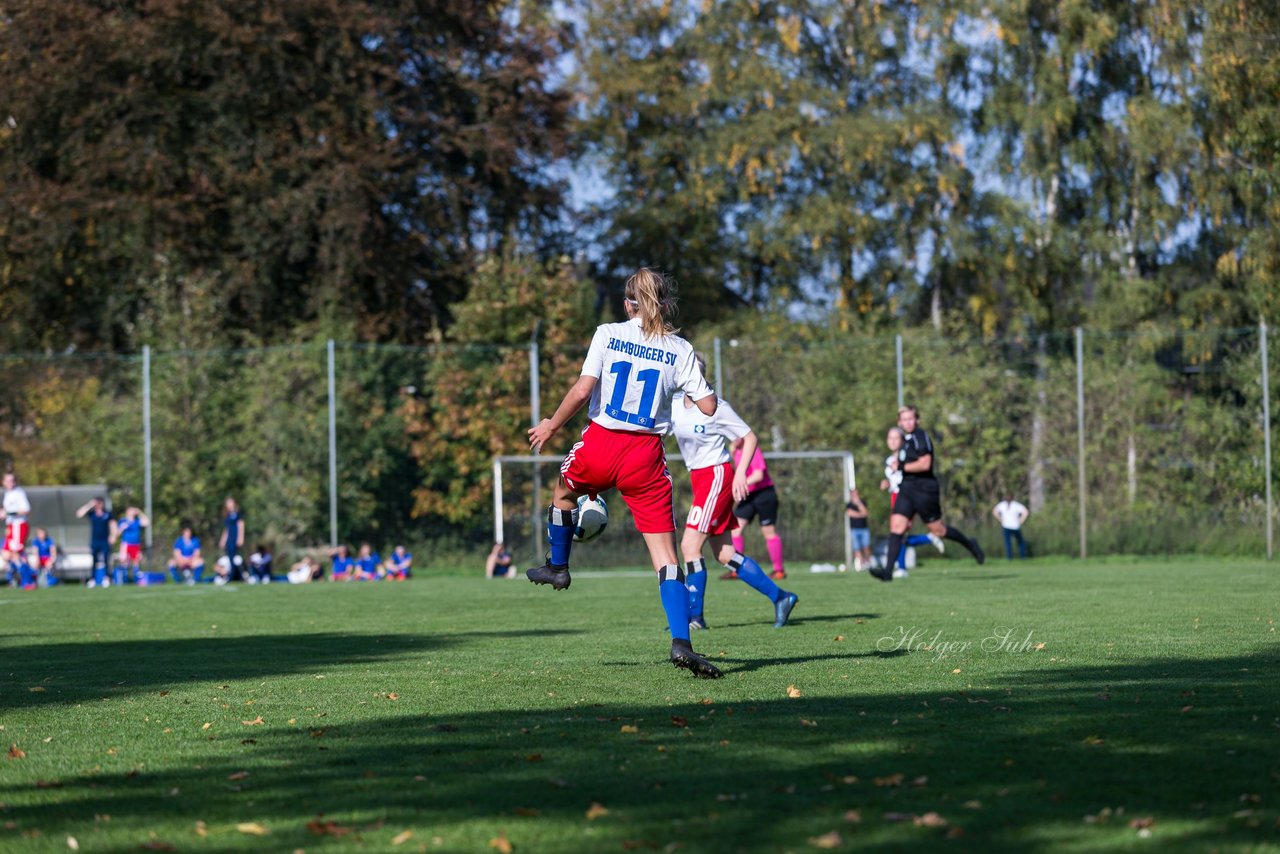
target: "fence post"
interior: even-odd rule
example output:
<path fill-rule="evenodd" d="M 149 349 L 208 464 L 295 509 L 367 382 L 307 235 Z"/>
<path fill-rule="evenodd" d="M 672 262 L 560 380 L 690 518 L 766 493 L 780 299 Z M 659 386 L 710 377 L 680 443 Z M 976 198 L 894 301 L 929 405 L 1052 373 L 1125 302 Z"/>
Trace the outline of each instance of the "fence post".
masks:
<path fill-rule="evenodd" d="M 529 345 L 530 395 L 531 427 L 537 427 L 541 422 L 540 405 L 540 353 L 538 341 L 541 319 L 535 321 Z M 533 497 L 531 518 L 532 544 L 531 565 L 539 565 L 542 561 L 540 546 L 541 539 L 538 535 L 541 512 L 541 497 L 542 481 L 539 463 L 533 463 Z M 499 478 L 496 482 L 500 491 L 501 484 L 499 468 Z"/>
<path fill-rule="evenodd" d="M 142 355 L 143 424 L 144 436 L 144 505 L 146 514 L 149 519 L 153 516 L 152 451 L 151 394 L 151 350 L 149 345 L 144 345 Z M 149 525 L 145 528 L 147 549 L 153 547 L 153 525 Z"/>
<path fill-rule="evenodd" d="M 1267 559 L 1271 560 L 1273 556 L 1273 515 L 1272 492 L 1271 447 L 1271 422 L 1269 392 L 1268 328 L 1264 319 L 1260 323 L 1260 344 L 1262 379 L 1262 390 L 1264 429 L 1265 500 L 1266 521 L 1265 526 Z"/>
<path fill-rule="evenodd" d="M 897 386 L 897 404 L 900 409 L 904 405 L 904 378 L 903 355 L 903 338 L 901 334 L 895 336 L 895 351 Z"/>
<path fill-rule="evenodd" d="M 338 498 L 337 465 L 336 410 L 335 358 L 335 342 L 330 338 L 327 342 L 328 423 L 329 489 L 331 548 L 336 548 L 338 544 Z"/>
<path fill-rule="evenodd" d="M 715 337 L 713 344 L 714 366 L 714 377 L 715 389 L 723 398 L 723 381 L 721 343 L 721 338 Z"/>
<path fill-rule="evenodd" d="M 1087 555 L 1086 480 L 1085 461 L 1085 419 L 1084 388 L 1083 327 L 1075 327 L 1077 390 L 1078 454 L 1078 474 L 1080 541 L 1080 557 L 1084 559 Z"/>

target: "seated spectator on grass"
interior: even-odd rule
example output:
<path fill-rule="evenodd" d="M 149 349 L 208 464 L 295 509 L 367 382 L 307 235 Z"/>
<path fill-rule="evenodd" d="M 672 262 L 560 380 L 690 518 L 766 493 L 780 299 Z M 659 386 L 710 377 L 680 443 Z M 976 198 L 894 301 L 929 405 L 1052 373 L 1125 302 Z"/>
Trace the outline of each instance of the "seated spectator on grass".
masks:
<path fill-rule="evenodd" d="M 381 560 L 377 552 L 373 551 L 370 543 L 366 542 L 361 544 L 356 562 L 355 577 L 357 581 L 371 581 L 380 579 L 381 565 Z"/>
<path fill-rule="evenodd" d="M 37 583 L 47 586 L 51 586 L 58 583 L 58 579 L 53 575 L 58 555 L 58 547 L 45 529 L 37 528 L 31 544 L 36 553 L 34 564 L 28 560 L 28 565 L 33 567 L 40 577 Z"/>
<path fill-rule="evenodd" d="M 201 550 L 201 540 L 194 536 L 191 523 L 183 521 L 180 536 L 174 541 L 172 558 L 167 569 L 175 582 L 190 584 L 202 583 L 205 566 Z"/>
<path fill-rule="evenodd" d="M 334 582 L 345 582 L 351 580 L 355 569 L 355 560 L 351 557 L 349 547 L 344 544 L 339 546 L 330 554 L 332 562 L 330 580 Z"/>
<path fill-rule="evenodd" d="M 412 568 L 412 554 L 406 551 L 405 546 L 397 545 L 384 565 L 387 578 L 402 581 L 410 577 Z"/>
<path fill-rule="evenodd" d="M 267 544 L 259 543 L 254 553 L 250 555 L 249 560 L 250 574 L 247 583 L 254 584 L 269 584 L 272 580 L 272 554 L 271 547 Z"/>
<path fill-rule="evenodd" d="M 515 578 L 517 574 L 517 569 L 513 561 L 513 557 L 501 541 L 494 544 L 486 561 L 485 578 Z"/>
<path fill-rule="evenodd" d="M 293 564 L 287 575 L 288 583 L 297 584 L 323 580 L 324 574 L 323 564 L 311 557 L 307 556 Z"/>

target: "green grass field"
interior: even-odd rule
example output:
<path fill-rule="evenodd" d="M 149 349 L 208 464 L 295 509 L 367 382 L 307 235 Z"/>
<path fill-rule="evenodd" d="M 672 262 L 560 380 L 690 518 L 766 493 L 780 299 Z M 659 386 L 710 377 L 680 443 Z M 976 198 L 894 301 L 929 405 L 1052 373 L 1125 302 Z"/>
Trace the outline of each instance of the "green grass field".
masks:
<path fill-rule="evenodd" d="M 564 594 L 520 582 L 422 578 L 403 584 L 0 592 L 0 818 L 0 850 L 85 851 L 165 850 L 626 851 L 795 851 L 935 847 L 959 850 L 1280 849 L 1280 567 L 1254 562 L 1003 563 L 984 566 L 937 560 L 907 580 L 881 585 L 864 576 L 798 575 L 786 584 L 802 597 L 790 627 L 773 630 L 769 604 L 742 584 L 711 580 L 707 610 L 712 629 L 693 638 L 727 673 L 721 681 L 701 681 L 668 665 L 665 624 L 652 579 L 579 577 Z"/>

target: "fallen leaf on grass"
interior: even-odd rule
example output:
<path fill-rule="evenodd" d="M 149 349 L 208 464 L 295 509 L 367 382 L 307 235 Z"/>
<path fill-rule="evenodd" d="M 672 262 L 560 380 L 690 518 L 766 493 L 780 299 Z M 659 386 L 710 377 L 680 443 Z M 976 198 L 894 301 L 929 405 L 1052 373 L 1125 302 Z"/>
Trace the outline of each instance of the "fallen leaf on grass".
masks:
<path fill-rule="evenodd" d="M 526 755 L 526 761 L 531 762 L 539 762 L 543 760 L 543 754 L 537 753 Z"/>
<path fill-rule="evenodd" d="M 9 760 L 22 759 L 28 755 L 15 744 L 12 744 L 9 749 L 7 755 Z"/>
<path fill-rule="evenodd" d="M 317 819 L 311 821 L 306 824 L 306 829 L 314 835 L 323 836 L 335 836 L 339 837 L 344 836 L 352 832 L 352 828 L 340 825 L 332 820 L 322 821 Z"/>
<path fill-rule="evenodd" d="M 1032 648 L 1037 651 L 1041 651 L 1045 649 L 1047 645 L 1043 642 L 1039 642 Z"/>
<path fill-rule="evenodd" d="M 66 839 L 66 843 L 68 848 L 74 851 L 78 851 L 80 846 L 77 839 L 73 836 L 68 836 Z"/>
<path fill-rule="evenodd" d="M 896 773 L 883 777 L 878 777 L 874 778 L 874 785 L 878 787 L 896 787 L 901 786 L 904 779 L 904 775 L 900 773 Z"/>
<path fill-rule="evenodd" d="M 963 671 L 959 668 L 956 668 L 952 670 L 953 675 L 954 674 L 959 674 Z"/>
<path fill-rule="evenodd" d="M 689 726 L 689 720 L 683 716 L 673 715 L 671 717 L 671 722 L 674 727 L 681 728 L 685 728 Z"/>
<path fill-rule="evenodd" d="M 48 789 L 63 788 L 64 783 L 57 781 L 36 780 L 35 787 L 41 789 Z"/>
<path fill-rule="evenodd" d="M 1185 713 L 1190 711 L 1195 707 L 1192 705 L 1186 705 L 1181 708 L 1181 713 Z"/>
<path fill-rule="evenodd" d="M 250 776 L 250 772 L 241 770 L 228 775 L 227 779 L 231 781 L 236 781 L 245 779 Z"/>
<path fill-rule="evenodd" d="M 1133 829 L 1140 829 L 1154 827 L 1154 817 L 1147 816 L 1131 819 L 1128 826 Z"/>
<path fill-rule="evenodd" d="M 207 722 L 203 724 L 202 729 L 203 730 L 207 731 L 208 730 L 212 727 L 212 723 Z"/>
<path fill-rule="evenodd" d="M 788 698 L 798 698 L 802 696 L 802 692 L 794 685 L 789 685 L 786 690 L 786 694 Z"/>
<path fill-rule="evenodd" d="M 322 729 L 315 729 L 310 731 L 310 738 L 318 738 L 322 737 L 325 733 L 325 729 L 321 728 Z"/>
<path fill-rule="evenodd" d="M 598 802 L 592 802 L 585 814 L 588 820 L 594 820 L 598 818 L 609 814 L 609 809 Z"/>
<path fill-rule="evenodd" d="M 928 776 L 920 776 L 912 780 L 912 785 L 916 787 L 922 787 L 928 784 Z"/>
<path fill-rule="evenodd" d="M 258 822 L 243 822 L 236 825 L 236 830 L 243 834 L 260 836 L 267 835 L 270 831 Z"/>
<path fill-rule="evenodd" d="M 50 736 L 43 739 L 43 743 L 47 744 L 52 742 L 54 736 Z"/>
<path fill-rule="evenodd" d="M 257 716 L 254 720 L 241 720 L 242 725 L 252 726 L 255 725 L 264 725 L 265 722 L 261 716 Z"/>
<path fill-rule="evenodd" d="M 841 635 L 838 635 L 833 639 L 837 642 L 842 642 L 845 640 L 845 636 Z"/>
<path fill-rule="evenodd" d="M 173 844 L 160 840 L 150 840 L 139 845 L 143 850 L 158 851 L 166 851 L 170 852 L 179 850 Z"/>
<path fill-rule="evenodd" d="M 505 831 L 489 841 L 489 846 L 502 854 L 512 854 L 513 846 L 506 836 Z"/>
<path fill-rule="evenodd" d="M 207 827 L 205 821 L 196 821 L 194 831 L 196 835 L 202 838 L 207 837 L 208 833 Z"/>
<path fill-rule="evenodd" d="M 844 815 L 844 819 L 847 823 L 856 824 L 861 822 L 860 810 L 848 810 Z"/>
<path fill-rule="evenodd" d="M 45 692 L 47 690 L 41 686 L 30 687 L 29 690 L 30 692 L 37 693 Z"/>
<path fill-rule="evenodd" d="M 389 700 L 394 701 L 399 699 L 399 693 L 388 693 L 385 697 Z"/>
<path fill-rule="evenodd" d="M 1084 744 L 1094 746 L 1106 743 L 1104 739 L 1095 735 L 1091 735 L 1082 740 Z"/>
<path fill-rule="evenodd" d="M 535 808 L 525 807 L 516 807 L 513 811 L 516 816 L 535 818 L 541 816 L 541 811 Z"/>
<path fill-rule="evenodd" d="M 699 705 L 713 705 L 713 699 L 709 698 L 704 698 L 699 701 Z"/>
<path fill-rule="evenodd" d="M 813 847 L 821 849 L 834 849 L 840 847 L 844 840 L 838 831 L 833 830 L 825 834 L 815 837 L 809 838 L 808 843 Z"/>
<path fill-rule="evenodd" d="M 817 727 L 818 723 L 812 720 L 801 718 L 800 720 L 803 727 Z"/>
<path fill-rule="evenodd" d="M 413 832 L 410 830 L 405 830 L 392 838 L 392 844 L 397 846 L 403 844 L 413 837 Z"/>
<path fill-rule="evenodd" d="M 638 726 L 630 725 L 623 725 L 619 728 L 621 733 L 638 733 L 639 731 Z"/>
<path fill-rule="evenodd" d="M 912 822 L 918 827 L 945 827 L 949 823 L 939 813 L 931 811 L 915 818 Z"/>

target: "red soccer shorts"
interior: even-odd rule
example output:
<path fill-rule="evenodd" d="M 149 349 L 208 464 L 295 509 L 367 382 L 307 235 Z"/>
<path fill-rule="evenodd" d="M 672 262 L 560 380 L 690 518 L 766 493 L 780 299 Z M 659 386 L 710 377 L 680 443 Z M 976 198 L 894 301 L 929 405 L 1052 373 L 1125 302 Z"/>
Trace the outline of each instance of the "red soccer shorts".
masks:
<path fill-rule="evenodd" d="M 21 552 L 25 550 L 29 532 L 29 526 L 27 520 L 9 520 L 6 526 L 6 533 L 4 543 L 4 549 L 11 552 Z"/>
<path fill-rule="evenodd" d="M 691 471 L 693 503 L 688 516 L 686 527 L 713 536 L 723 534 L 734 526 L 732 486 L 734 471 L 728 462 Z"/>
<path fill-rule="evenodd" d="M 134 562 L 140 559 L 141 553 L 141 544 L 121 543 L 121 559 L 128 562 Z"/>
<path fill-rule="evenodd" d="M 561 475 L 572 492 L 594 496 L 611 488 L 617 488 L 633 514 L 636 529 L 642 533 L 669 533 L 675 531 L 671 477 L 668 470 L 661 435 L 611 430 L 592 421 L 562 462 Z"/>

